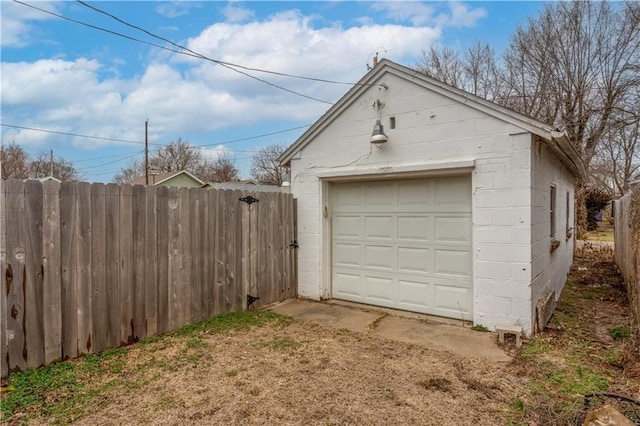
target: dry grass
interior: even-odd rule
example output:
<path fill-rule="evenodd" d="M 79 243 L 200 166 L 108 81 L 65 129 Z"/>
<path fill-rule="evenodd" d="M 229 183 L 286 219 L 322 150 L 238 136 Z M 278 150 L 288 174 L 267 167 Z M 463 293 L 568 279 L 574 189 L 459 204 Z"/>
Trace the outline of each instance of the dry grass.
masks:
<path fill-rule="evenodd" d="M 497 364 L 429 350 L 419 346 L 386 340 L 376 336 L 327 327 L 262 312 L 247 312 L 215 318 L 170 336 L 159 337 L 115 351 L 12 376 L 10 382 L 14 390 L 2 393 L 4 416 L 2 420 L 10 424 L 42 424 L 46 423 L 100 425 L 125 424 L 223 424 L 362 425 L 411 424 L 434 425 L 553 425 L 576 424 L 582 415 L 583 393 L 606 390 L 638 398 L 640 394 L 640 359 L 636 340 L 623 335 L 630 318 L 623 288 L 607 245 L 582 248 L 549 328 L 528 342 L 522 350 L 510 348 L 515 360 L 508 364 Z"/>

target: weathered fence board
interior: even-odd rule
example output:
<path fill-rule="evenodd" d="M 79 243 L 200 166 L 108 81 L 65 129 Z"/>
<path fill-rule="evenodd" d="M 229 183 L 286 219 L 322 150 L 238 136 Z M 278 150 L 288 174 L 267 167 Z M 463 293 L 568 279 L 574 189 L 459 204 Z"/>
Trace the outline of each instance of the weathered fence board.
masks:
<path fill-rule="evenodd" d="M 8 354 L 7 320 L 8 316 L 3 313 L 7 312 L 7 292 L 4 290 L 7 289 L 7 271 L 6 234 L 4 231 L 6 227 L 5 222 L 6 209 L 0 209 L 0 355 Z M 0 206 L 4 206 L 6 198 L 6 185 L 0 178 Z M 4 377 L 8 375 L 8 359 L 0 359 L 0 376 Z"/>
<path fill-rule="evenodd" d="M 157 265 L 157 221 L 156 190 L 153 186 L 145 187 L 146 218 L 144 239 L 145 237 L 145 279 L 144 298 L 145 312 L 144 316 L 145 336 L 157 335 L 158 324 L 157 316 L 158 308 Z"/>
<path fill-rule="evenodd" d="M 79 183 L 76 188 L 76 205 L 77 209 L 76 214 L 78 239 L 77 240 L 77 257 L 76 272 L 77 294 L 77 315 L 78 321 L 77 334 L 78 338 L 77 343 L 77 349 L 79 354 L 91 353 L 92 311 L 92 299 L 91 284 L 92 280 L 91 265 L 91 255 L 92 251 L 91 244 L 91 186 L 87 183 Z"/>
<path fill-rule="evenodd" d="M 169 315 L 168 308 L 169 297 L 168 294 L 168 288 L 169 277 L 168 272 L 169 260 L 169 189 L 166 187 L 159 187 L 157 193 L 157 255 L 158 259 L 164 259 L 168 260 L 158 262 L 157 277 L 157 309 L 158 307 L 157 317 L 158 321 L 157 328 L 159 334 L 165 333 L 170 330 L 168 322 Z"/>
<path fill-rule="evenodd" d="M 6 216 L 7 224 L 6 228 L 7 259 L 5 289 L 2 290 L 7 294 L 7 310 L 3 314 L 7 319 L 7 337 L 8 371 L 22 370 L 26 369 L 26 353 L 25 330 L 24 289 L 23 285 L 25 276 L 25 201 L 24 182 L 11 180 L 5 183 L 7 196 L 4 205 L 7 211 Z"/>
<path fill-rule="evenodd" d="M 92 259 L 91 263 L 92 271 L 91 289 L 92 293 L 92 307 L 91 352 L 100 352 L 106 348 L 106 325 L 107 321 L 106 308 L 107 301 L 106 296 L 106 240 L 105 217 L 105 189 L 104 185 L 98 184 L 91 184 L 91 233 Z"/>
<path fill-rule="evenodd" d="M 71 183 L 8 180 L 2 183 L 1 267 L 3 271 L 0 333 L 4 376 L 15 371 L 135 342 L 149 336 L 173 331 L 184 325 L 218 314 L 247 308 L 247 294 L 259 298 L 250 308 L 260 307 L 295 295 L 295 250 L 288 245 L 295 237 L 295 204 L 290 194 L 227 190 Z M 261 201 L 250 204 L 239 200 L 249 195 Z"/>
<path fill-rule="evenodd" d="M 631 191 L 614 203 L 615 243 L 615 260 L 624 279 L 633 317 L 636 332 L 640 335 L 640 183 L 631 186 Z"/>
<path fill-rule="evenodd" d="M 43 247 L 42 269 L 43 273 L 43 309 L 44 341 L 44 363 L 47 364 L 62 359 L 62 306 L 60 241 L 61 243 L 59 183 L 54 181 L 44 182 L 43 189 L 43 229 L 42 233 Z"/>
<path fill-rule="evenodd" d="M 120 216 L 119 208 L 120 202 L 119 186 L 114 184 L 110 184 L 106 186 L 105 197 L 105 206 L 106 210 L 105 219 L 106 245 L 105 249 L 106 269 L 106 298 L 107 302 L 106 321 L 106 341 L 107 347 L 117 347 L 120 343 L 120 303 L 112 303 L 120 300 L 119 270 L 120 264 L 120 235 L 118 231 L 118 223 Z"/>
<path fill-rule="evenodd" d="M 24 305 L 25 321 L 25 334 L 27 358 L 27 367 L 36 367 L 44 363 L 44 350 L 43 341 L 44 337 L 43 310 L 43 266 L 42 262 L 43 252 L 42 242 L 43 210 L 43 185 L 37 181 L 26 181 L 25 186 L 26 225 L 25 258 L 25 272 L 24 287 L 25 297 Z"/>
<path fill-rule="evenodd" d="M 135 260 L 133 264 L 134 274 L 133 317 L 133 341 L 136 342 L 146 337 L 144 320 L 145 318 L 145 299 L 146 245 L 145 239 L 146 225 L 146 190 L 145 186 L 137 185 L 133 187 L 132 197 L 133 213 L 133 257 Z"/>
<path fill-rule="evenodd" d="M 77 238 L 76 215 L 76 199 L 75 195 L 76 185 L 71 182 L 63 182 L 60 186 L 60 248 L 61 270 L 62 324 L 62 358 L 74 358 L 78 355 L 77 344 L 78 335 L 77 298 L 77 285 L 75 267 L 77 261 L 76 242 Z"/>
<path fill-rule="evenodd" d="M 168 236 L 169 240 L 168 247 L 169 252 L 168 265 L 168 296 L 169 330 L 174 330 L 178 328 L 180 320 L 179 299 L 180 260 L 180 246 L 179 242 L 180 230 L 180 219 L 179 215 L 180 197 L 179 188 L 170 188 L 168 204 L 169 208 L 168 213 Z"/>
<path fill-rule="evenodd" d="M 119 236 L 120 240 L 119 255 L 120 268 L 119 273 L 120 297 L 120 344 L 123 345 L 133 343 L 133 318 L 134 282 L 135 278 L 134 271 L 134 267 L 135 259 L 133 255 L 133 244 L 132 240 L 133 232 L 133 219 L 132 186 L 125 185 L 120 188 L 119 225 Z"/>

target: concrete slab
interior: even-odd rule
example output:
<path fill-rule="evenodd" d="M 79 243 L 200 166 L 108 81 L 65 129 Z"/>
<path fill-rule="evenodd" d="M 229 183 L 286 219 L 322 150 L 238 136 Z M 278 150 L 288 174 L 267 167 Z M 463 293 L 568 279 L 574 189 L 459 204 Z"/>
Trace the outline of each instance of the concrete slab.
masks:
<path fill-rule="evenodd" d="M 497 345 L 497 336 L 493 333 L 476 332 L 460 325 L 439 323 L 432 320 L 421 319 L 418 315 L 411 315 L 407 317 L 405 313 L 388 309 L 379 310 L 375 307 L 353 304 L 346 305 L 300 299 L 291 299 L 269 307 L 272 311 L 298 319 L 312 321 L 321 324 L 363 333 L 372 333 L 387 339 L 419 345 L 438 351 L 442 351 L 472 358 L 483 358 L 493 362 L 506 362 L 512 359 Z"/>
<path fill-rule="evenodd" d="M 329 304 L 301 299 L 290 299 L 271 307 L 270 310 L 281 314 L 290 316 L 296 319 L 312 321 L 325 325 L 329 325 L 339 329 L 343 328 L 356 332 L 368 332 L 373 326 L 374 322 L 380 318 L 380 314 L 354 309 L 348 307 Z"/>

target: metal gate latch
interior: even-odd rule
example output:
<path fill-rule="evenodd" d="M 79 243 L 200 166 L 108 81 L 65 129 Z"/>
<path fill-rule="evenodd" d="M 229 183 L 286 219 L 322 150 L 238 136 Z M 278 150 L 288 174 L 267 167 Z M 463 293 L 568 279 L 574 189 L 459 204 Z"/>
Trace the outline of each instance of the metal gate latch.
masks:
<path fill-rule="evenodd" d="M 300 247 L 299 246 L 297 242 L 297 240 L 294 240 L 290 243 L 289 247 L 296 249 Z"/>
<path fill-rule="evenodd" d="M 255 202 L 258 202 L 259 200 L 254 198 L 250 195 L 243 198 L 239 198 L 239 201 L 241 201 L 245 202 L 250 205 Z"/>

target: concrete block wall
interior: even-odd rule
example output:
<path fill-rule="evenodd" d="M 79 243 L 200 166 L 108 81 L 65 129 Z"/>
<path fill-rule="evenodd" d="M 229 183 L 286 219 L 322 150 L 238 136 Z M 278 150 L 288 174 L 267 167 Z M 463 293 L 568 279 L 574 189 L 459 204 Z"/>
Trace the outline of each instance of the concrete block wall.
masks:
<path fill-rule="evenodd" d="M 532 178 L 532 225 L 531 229 L 532 253 L 532 321 L 535 321 L 535 305 L 542 295 L 548 291 L 554 291 L 557 301 L 563 288 L 572 263 L 575 237 L 575 230 L 571 230 L 572 236 L 567 238 L 567 227 L 566 223 L 568 214 L 569 228 L 575 227 L 574 206 L 574 178 L 563 166 L 544 143 L 533 141 L 532 146 L 533 171 Z M 555 235 L 551 237 L 550 208 L 551 185 L 556 187 L 556 194 Z M 554 252 L 550 252 L 552 239 L 559 241 L 560 245 Z M 567 195 L 570 199 L 568 212 L 567 210 Z"/>
<path fill-rule="evenodd" d="M 330 297 L 329 269 L 330 195 L 331 184 L 321 180 L 319 175 L 339 171 L 344 175 L 366 171 L 374 175 L 380 171 L 388 178 L 395 168 L 411 165 L 415 171 L 423 166 L 427 177 L 440 162 L 475 161 L 475 167 L 471 173 L 473 205 L 474 265 L 474 322 L 492 328 L 499 324 L 519 324 L 528 334 L 531 329 L 531 286 L 532 266 L 531 237 L 532 206 L 531 135 L 521 129 L 454 100 L 424 89 L 388 73 L 382 78 L 388 88 L 371 87 L 339 115 L 291 161 L 292 192 L 298 200 L 299 222 L 299 295 L 315 299 Z M 379 98 L 385 105 L 380 114 L 389 141 L 380 149 L 368 142 L 377 113 L 371 106 Z M 393 130 L 390 125 L 389 117 L 394 117 L 396 125 Z"/>

